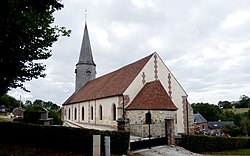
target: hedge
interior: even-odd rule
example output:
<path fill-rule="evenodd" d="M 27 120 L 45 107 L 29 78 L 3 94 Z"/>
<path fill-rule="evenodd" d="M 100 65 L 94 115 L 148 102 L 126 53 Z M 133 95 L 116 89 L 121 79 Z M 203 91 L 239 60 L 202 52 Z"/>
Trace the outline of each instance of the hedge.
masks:
<path fill-rule="evenodd" d="M 221 137 L 213 136 L 195 135 L 182 135 L 181 144 L 181 146 L 193 152 L 199 153 L 208 152 L 215 152 L 229 150 L 245 148 L 247 148 L 248 144 L 248 139 L 239 137 Z"/>
<path fill-rule="evenodd" d="M 93 147 L 92 148 L 93 142 L 93 134 L 100 134 L 104 139 L 104 136 L 110 136 L 111 142 L 111 146 L 110 144 L 112 154 L 127 154 L 129 143 L 130 136 L 129 132 L 117 131 L 102 131 L 90 129 L 84 129 L 68 127 L 56 126 L 44 126 L 40 125 L 26 124 L 10 122 L 0 122 L 0 126 L 1 134 L 0 144 L 4 144 L 24 146 L 32 147 L 42 149 L 47 149 L 72 152 L 90 155 L 92 155 Z M 102 154 L 104 151 L 102 147 Z"/>

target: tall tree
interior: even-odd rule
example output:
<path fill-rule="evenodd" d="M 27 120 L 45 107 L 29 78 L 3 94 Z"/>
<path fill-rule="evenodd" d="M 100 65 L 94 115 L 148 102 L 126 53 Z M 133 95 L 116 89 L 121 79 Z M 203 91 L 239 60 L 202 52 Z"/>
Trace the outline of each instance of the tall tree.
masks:
<path fill-rule="evenodd" d="M 51 56 L 51 50 L 50 48 L 55 41 L 57 41 L 58 37 L 62 35 L 69 35 L 70 31 L 67 31 L 64 27 L 52 26 L 52 24 L 54 21 L 53 13 L 58 10 L 62 9 L 63 7 L 59 0 L 0 0 L 0 47 L 1 51 L 0 56 L 0 96 L 1 96 L 8 92 L 11 88 L 15 88 L 19 87 L 27 91 L 24 86 L 22 82 L 29 81 L 34 78 L 43 77 L 45 76 L 44 72 L 45 68 L 44 64 L 37 61 L 46 59 Z"/>
<path fill-rule="evenodd" d="M 236 107 L 241 108 L 246 108 L 250 107 L 250 98 L 248 96 L 244 95 L 242 95 L 241 97 L 240 95 L 240 99 L 238 103 L 237 105 L 236 103 Z"/>
<path fill-rule="evenodd" d="M 223 107 L 223 109 L 230 108 L 232 108 L 232 103 L 228 101 L 219 101 L 218 104 L 219 107 Z"/>
<path fill-rule="evenodd" d="M 198 112 L 208 121 L 217 121 L 221 119 L 220 114 L 222 114 L 223 113 L 221 109 L 217 106 L 212 104 L 206 103 L 194 103 L 190 106 L 192 106 L 194 113 L 198 113 Z"/>

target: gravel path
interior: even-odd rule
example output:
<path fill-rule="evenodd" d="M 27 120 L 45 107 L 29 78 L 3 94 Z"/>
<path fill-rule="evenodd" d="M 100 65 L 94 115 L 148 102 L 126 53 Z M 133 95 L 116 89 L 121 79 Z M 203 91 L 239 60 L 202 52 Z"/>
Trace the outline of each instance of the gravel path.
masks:
<path fill-rule="evenodd" d="M 162 146 L 154 147 L 150 149 L 146 149 L 135 151 L 134 151 L 128 155 L 130 156 L 203 156 L 203 155 L 195 153 L 192 152 L 187 150 L 182 147 L 178 146 L 169 146 L 165 145 L 167 146 Z"/>

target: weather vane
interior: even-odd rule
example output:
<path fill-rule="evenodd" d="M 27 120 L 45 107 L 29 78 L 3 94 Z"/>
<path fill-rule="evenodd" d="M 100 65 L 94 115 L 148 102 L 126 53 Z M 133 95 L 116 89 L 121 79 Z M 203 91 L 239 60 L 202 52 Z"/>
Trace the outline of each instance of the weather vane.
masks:
<path fill-rule="evenodd" d="M 85 21 L 87 21 L 87 8 L 85 8 Z"/>

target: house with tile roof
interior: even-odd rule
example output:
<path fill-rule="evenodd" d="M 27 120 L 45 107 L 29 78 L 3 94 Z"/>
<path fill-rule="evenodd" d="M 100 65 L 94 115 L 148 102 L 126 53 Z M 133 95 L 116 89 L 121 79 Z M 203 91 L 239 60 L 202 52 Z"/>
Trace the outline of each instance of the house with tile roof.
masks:
<path fill-rule="evenodd" d="M 83 53 L 89 53 L 89 48 L 83 48 L 83 46 L 91 47 L 90 46 L 88 41 L 82 44 L 81 53 L 81 57 L 85 57 L 86 63 L 81 63 L 89 66 L 81 70 L 85 72 L 81 79 L 87 80 L 86 82 L 82 83 L 79 90 L 77 89 L 63 104 L 63 116 L 64 120 L 84 125 L 93 125 L 108 126 L 117 129 L 117 121 L 120 119 L 128 119 L 129 123 L 128 129 L 132 135 L 141 136 L 144 130 L 144 136 L 147 136 L 147 131 L 141 126 L 134 128 L 131 126 L 138 124 L 145 125 L 145 114 L 150 111 L 152 124 L 158 123 L 168 123 L 167 126 L 172 135 L 177 135 L 181 133 L 190 133 L 193 129 L 193 112 L 192 108 L 188 102 L 188 95 L 162 60 L 159 55 L 155 52 L 147 56 L 107 74 L 96 78 L 87 74 L 91 73 L 95 73 L 95 65 L 93 61 L 87 59 L 93 59 L 92 55 Z M 165 130 L 165 124 L 163 126 L 157 127 L 154 132 L 152 127 L 153 136 L 159 136 L 157 133 Z M 83 34 L 88 36 L 86 24 L 85 26 L 86 32 Z M 90 37 L 82 37 L 86 39 Z M 81 69 L 77 69 L 77 73 Z"/>

